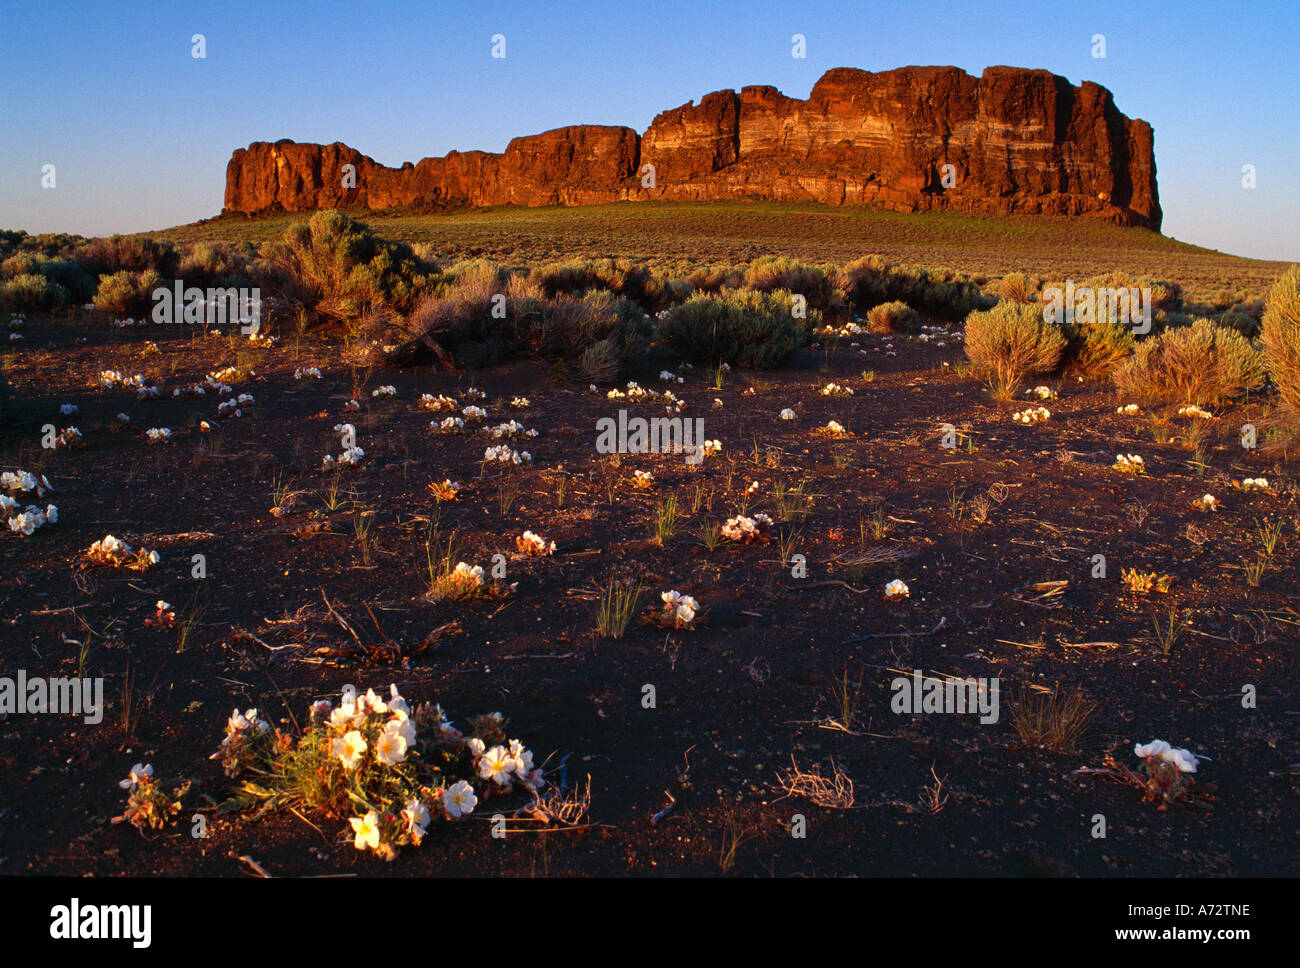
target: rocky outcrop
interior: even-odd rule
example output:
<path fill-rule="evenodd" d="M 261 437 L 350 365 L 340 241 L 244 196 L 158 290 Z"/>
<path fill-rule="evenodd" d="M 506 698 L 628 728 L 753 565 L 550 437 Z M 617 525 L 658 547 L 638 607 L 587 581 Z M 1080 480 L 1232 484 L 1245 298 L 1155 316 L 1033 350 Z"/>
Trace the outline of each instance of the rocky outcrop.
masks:
<path fill-rule="evenodd" d="M 704 200 L 745 198 L 816 201 L 831 205 L 875 205 L 901 211 L 947 209 L 976 213 L 1086 215 L 1159 230 L 1161 222 L 1151 126 L 1120 114 L 1109 91 L 1089 81 L 1077 87 L 1047 71 L 991 66 L 978 79 L 955 67 L 911 67 L 878 73 L 842 68 L 825 73 L 804 101 L 763 85 L 719 92 L 658 115 L 643 136 L 626 127 L 577 125 L 512 140 L 503 153 L 456 152 L 391 169 L 343 144 L 256 143 L 234 152 L 227 169 L 225 214 L 253 214 L 334 207 L 439 209 L 496 205 L 579 205 L 621 200 Z"/>

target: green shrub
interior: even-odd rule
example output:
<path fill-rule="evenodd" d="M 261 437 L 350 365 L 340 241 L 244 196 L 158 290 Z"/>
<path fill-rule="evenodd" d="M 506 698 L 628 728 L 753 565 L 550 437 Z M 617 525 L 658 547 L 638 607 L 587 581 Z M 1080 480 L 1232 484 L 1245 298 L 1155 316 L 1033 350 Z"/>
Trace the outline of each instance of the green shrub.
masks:
<path fill-rule="evenodd" d="M 869 310 L 866 317 L 869 330 L 874 333 L 903 333 L 915 330 L 920 324 L 920 316 L 903 301 L 893 301 L 876 306 Z"/>
<path fill-rule="evenodd" d="M 997 396 L 1013 395 L 1025 377 L 1050 372 L 1060 363 L 1065 347 L 1065 340 L 1057 326 L 1045 322 L 1042 307 L 1004 301 L 989 310 L 970 313 L 965 326 L 965 354 L 987 380 Z"/>
<path fill-rule="evenodd" d="M 648 266 L 625 259 L 574 259 L 540 266 L 533 270 L 532 278 L 547 299 L 560 294 L 577 294 L 602 289 L 636 302 L 649 311 L 653 311 L 670 301 L 667 280 Z"/>
<path fill-rule="evenodd" d="M 414 336 L 413 342 L 396 354 L 396 362 L 414 362 L 431 355 L 445 364 L 468 368 L 485 367 L 501 363 L 523 348 L 520 332 L 520 316 L 537 312 L 538 302 L 529 291 L 517 301 L 512 301 L 510 291 L 511 278 L 508 270 L 487 261 L 471 261 L 457 264 L 450 271 L 451 282 L 443 285 L 440 293 L 430 293 L 422 298 L 408 320 L 408 328 Z M 497 317 L 492 314 L 495 306 L 500 306 Z M 496 296 L 505 296 L 504 302 L 497 300 Z"/>
<path fill-rule="evenodd" d="M 1261 330 L 1263 357 L 1269 373 L 1280 394 L 1287 416 L 1293 423 L 1300 424 L 1300 266 L 1292 265 L 1274 284 L 1266 301 Z"/>
<path fill-rule="evenodd" d="M 593 291 L 579 297 L 562 294 L 545 305 L 540 315 L 527 317 L 524 336 L 531 353 L 539 358 L 561 365 L 569 375 L 588 383 L 611 383 L 644 366 L 652 329 L 644 311 L 634 302 L 606 291 Z"/>
<path fill-rule="evenodd" d="M 40 274 L 40 262 L 36 256 L 29 252 L 18 252 L 4 259 L 0 266 L 0 278 L 7 279 L 12 279 L 19 276 Z"/>
<path fill-rule="evenodd" d="M 154 270 L 150 269 L 143 272 L 123 270 L 100 277 L 98 287 L 93 300 L 95 306 L 102 311 L 135 316 L 146 316 L 153 307 L 152 292 L 163 284 L 163 278 Z"/>
<path fill-rule="evenodd" d="M 766 293 L 783 290 L 804 296 L 807 305 L 825 311 L 839 308 L 843 303 L 843 295 L 834 285 L 831 277 L 835 266 L 810 265 L 785 256 L 765 256 L 751 262 L 745 273 L 744 287 Z"/>
<path fill-rule="evenodd" d="M 40 274 L 22 274 L 6 280 L 0 284 L 0 302 L 20 311 L 46 312 L 68 305 L 71 297 L 67 289 Z"/>
<path fill-rule="evenodd" d="M 409 245 L 387 241 L 362 224 L 336 210 L 316 212 L 307 223 L 296 223 L 287 228 L 280 242 L 268 251 L 269 262 L 279 271 L 271 283 L 287 299 L 301 303 L 311 314 L 332 323 L 350 324 L 371 310 L 382 308 L 407 314 L 431 287 L 444 281 L 435 268 L 418 259 Z"/>
<path fill-rule="evenodd" d="M 1215 326 L 1209 319 L 1200 319 L 1190 326 L 1170 330 L 1138 343 L 1132 357 L 1114 371 L 1114 382 L 1121 391 L 1152 403 L 1186 403 L 1205 405 L 1217 403 L 1243 389 L 1250 390 L 1261 388 L 1265 381 L 1264 359 L 1248 340 L 1235 331 Z"/>
<path fill-rule="evenodd" d="M 792 316 L 793 294 L 785 289 L 765 293 L 752 290 L 729 290 L 719 295 L 697 294 L 669 312 L 659 325 L 655 338 L 669 350 L 693 364 L 715 366 L 721 363 L 757 369 L 777 367 L 805 343 L 811 330 L 821 324 L 822 315 L 817 309 L 807 309 L 807 318 L 802 319 Z"/>
<path fill-rule="evenodd" d="M 1215 321 L 1218 325 L 1231 329 L 1252 340 L 1259 338 L 1261 334 L 1261 321 L 1254 316 L 1242 312 L 1227 311 L 1219 315 Z"/>
<path fill-rule="evenodd" d="M 96 238 L 77 247 L 72 256 L 89 274 L 96 277 L 128 270 L 138 273 L 152 270 L 167 278 L 175 278 L 178 262 L 178 256 L 171 243 L 113 235 L 106 238 Z"/>
<path fill-rule="evenodd" d="M 696 291 L 716 293 L 724 289 L 738 289 L 743 283 L 746 270 L 742 267 L 717 265 L 697 268 L 690 272 L 685 279 Z"/>
<path fill-rule="evenodd" d="M 39 262 L 39 270 L 46 278 L 68 290 L 71 299 L 79 305 L 92 301 L 97 289 L 97 279 L 92 276 L 76 261 L 69 259 L 46 259 Z"/>
<path fill-rule="evenodd" d="M 1063 359 L 1070 368 L 1082 373 L 1095 376 L 1108 376 L 1133 353 L 1136 343 L 1131 327 L 1120 323 L 1107 322 L 1090 324 L 1068 324 L 1061 327 L 1066 343 Z"/>
<path fill-rule="evenodd" d="M 1005 300 L 1026 303 L 1033 303 L 1038 301 L 1038 294 L 1041 281 L 1022 272 L 1013 272 L 1002 277 L 994 287 L 994 291 L 1000 300 Z"/>

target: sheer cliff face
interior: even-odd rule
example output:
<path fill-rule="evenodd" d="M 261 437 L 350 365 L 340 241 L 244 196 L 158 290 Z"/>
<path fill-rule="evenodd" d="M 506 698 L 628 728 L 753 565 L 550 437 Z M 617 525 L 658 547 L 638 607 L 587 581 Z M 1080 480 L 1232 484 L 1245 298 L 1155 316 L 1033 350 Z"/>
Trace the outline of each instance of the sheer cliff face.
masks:
<path fill-rule="evenodd" d="M 1151 126 L 1120 114 L 1109 91 L 1088 81 L 1078 87 L 1046 71 L 991 67 L 979 79 L 952 67 L 911 67 L 880 73 L 843 68 L 826 72 L 806 100 L 790 98 L 765 85 L 715 93 L 659 115 L 642 137 L 627 127 L 579 125 L 514 139 L 501 154 L 471 151 L 388 169 L 348 146 L 259 142 L 235 151 L 227 168 L 225 212 L 248 214 L 353 206 L 368 208 L 591 204 L 624 199 L 704 200 L 743 198 L 816 201 L 832 205 L 875 205 L 901 211 L 945 209 L 979 213 L 1088 215 L 1159 230 L 1161 224 Z"/>

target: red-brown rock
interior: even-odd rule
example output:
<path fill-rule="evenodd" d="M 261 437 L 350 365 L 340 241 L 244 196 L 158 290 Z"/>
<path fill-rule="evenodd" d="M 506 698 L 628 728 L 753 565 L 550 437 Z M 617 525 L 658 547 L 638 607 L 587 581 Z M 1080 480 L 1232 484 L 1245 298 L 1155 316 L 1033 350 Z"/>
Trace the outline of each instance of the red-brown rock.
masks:
<path fill-rule="evenodd" d="M 1088 215 L 1159 230 L 1161 224 L 1151 126 L 1120 114 L 1108 90 L 1088 81 L 1077 87 L 1047 71 L 991 66 L 978 79 L 955 67 L 911 67 L 878 73 L 840 67 L 824 74 L 805 101 L 785 96 L 771 86 L 719 92 L 658 115 L 642 137 L 626 127 L 577 125 L 512 140 L 504 153 L 456 152 L 389 169 L 343 144 L 256 143 L 235 151 L 227 168 L 226 214 L 339 207 L 365 208 L 591 204 L 626 199 L 701 200 L 743 198 L 816 201 L 832 205 L 875 205 L 901 211 L 945 209 L 979 213 Z M 355 166 L 355 187 L 345 187 L 345 165 Z"/>

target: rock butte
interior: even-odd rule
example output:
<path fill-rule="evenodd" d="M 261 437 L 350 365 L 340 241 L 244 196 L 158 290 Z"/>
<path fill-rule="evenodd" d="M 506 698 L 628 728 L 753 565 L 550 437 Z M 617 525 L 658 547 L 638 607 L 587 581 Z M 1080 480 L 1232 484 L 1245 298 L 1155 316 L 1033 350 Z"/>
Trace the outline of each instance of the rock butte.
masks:
<path fill-rule="evenodd" d="M 575 125 L 512 140 L 502 154 L 466 150 L 390 169 L 344 144 L 256 143 L 234 152 L 228 165 L 224 215 L 341 207 L 444 209 L 498 205 L 582 205 L 624 200 L 762 199 L 876 206 L 898 211 L 941 209 L 975 213 L 1091 216 L 1159 230 L 1161 223 L 1151 125 L 1122 115 L 1108 90 L 1090 81 L 1077 86 L 1047 71 L 994 66 L 976 78 L 955 67 L 908 67 L 877 73 L 842 67 L 824 73 L 805 100 L 791 98 L 766 85 L 716 92 L 658 115 L 643 136 L 622 126 Z M 355 165 L 355 187 L 344 187 L 344 165 Z M 654 165 L 654 187 L 644 187 L 645 165 Z"/>

